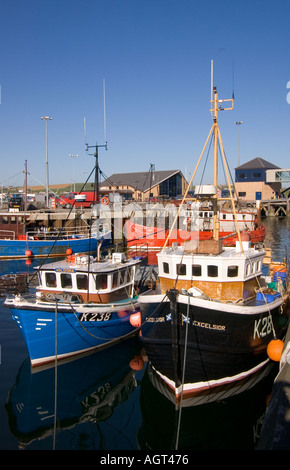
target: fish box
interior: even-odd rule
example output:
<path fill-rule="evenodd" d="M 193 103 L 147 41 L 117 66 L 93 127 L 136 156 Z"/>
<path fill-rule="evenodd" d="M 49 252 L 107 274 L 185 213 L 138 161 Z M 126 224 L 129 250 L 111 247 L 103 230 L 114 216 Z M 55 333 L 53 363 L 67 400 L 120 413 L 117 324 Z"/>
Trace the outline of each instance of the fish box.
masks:
<path fill-rule="evenodd" d="M 279 279 L 283 281 L 286 279 L 287 275 L 287 273 L 286 272 L 278 271 L 274 273 L 273 280 L 276 281 L 278 280 L 276 279 Z"/>
<path fill-rule="evenodd" d="M 199 240 L 196 249 L 194 250 L 193 251 L 199 254 L 211 254 L 216 255 L 221 253 L 222 251 L 222 240 Z"/>
<path fill-rule="evenodd" d="M 281 296 L 281 294 L 279 293 L 270 294 L 258 292 L 256 295 L 256 300 L 259 301 L 266 301 L 268 303 L 272 302 Z"/>

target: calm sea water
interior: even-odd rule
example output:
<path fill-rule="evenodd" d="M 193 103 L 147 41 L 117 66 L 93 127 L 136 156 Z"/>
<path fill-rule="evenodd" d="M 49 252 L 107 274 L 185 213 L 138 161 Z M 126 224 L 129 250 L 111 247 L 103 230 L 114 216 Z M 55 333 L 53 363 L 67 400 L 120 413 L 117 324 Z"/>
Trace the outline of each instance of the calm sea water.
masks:
<path fill-rule="evenodd" d="M 9 309 L 3 308 L 3 296 L 0 301 L 0 450 L 28 449 L 33 450 L 113 450 L 117 451 L 150 450 L 173 450 L 254 449 L 257 444 L 262 423 L 277 367 L 270 369 L 265 377 L 259 377 L 256 384 L 246 384 L 232 396 L 220 395 L 210 402 L 198 403 L 178 411 L 165 395 L 154 387 L 151 374 L 146 364 L 141 370 L 136 370 L 136 366 L 141 364 L 133 359 L 141 352 L 138 340 L 123 343 L 115 347 L 69 363 L 32 373 L 26 347 L 16 323 L 12 320 Z M 271 247 L 274 258 L 283 257 L 290 246 L 290 219 L 269 219 L 264 221 L 267 227 L 266 245 Z M 0 273 L 28 270 L 33 268 L 22 262 L 1 262 Z"/>

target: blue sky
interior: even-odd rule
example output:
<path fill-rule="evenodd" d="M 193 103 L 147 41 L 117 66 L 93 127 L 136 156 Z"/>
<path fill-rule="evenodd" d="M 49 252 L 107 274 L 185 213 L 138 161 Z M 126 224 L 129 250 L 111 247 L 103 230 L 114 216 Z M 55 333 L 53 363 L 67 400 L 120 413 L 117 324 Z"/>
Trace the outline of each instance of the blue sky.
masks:
<path fill-rule="evenodd" d="M 99 149 L 100 166 L 106 177 L 116 172 L 147 171 L 152 162 L 157 170 L 180 169 L 187 177 L 193 171 L 212 123 L 209 111 L 210 87 L 210 62 L 214 60 L 214 81 L 220 98 L 230 98 L 235 91 L 235 110 L 219 114 L 219 122 L 227 157 L 232 172 L 238 161 L 238 129 L 234 122 L 243 121 L 240 131 L 240 164 L 259 156 L 283 168 L 289 168 L 290 105 L 287 101 L 287 84 L 290 80 L 290 2 L 286 0 L 223 0 L 219 2 L 206 0 L 2 0 L 0 15 L 0 83 L 1 87 L 0 128 L 1 184 L 22 184 L 24 163 L 27 159 L 30 185 L 45 184 L 45 123 L 40 118 L 47 114 L 54 119 L 48 123 L 49 180 L 51 184 L 73 182 L 73 163 L 69 154 L 79 154 L 75 160 L 75 180 L 84 182 L 93 167 L 94 159 L 85 153 L 83 123 L 86 116 L 88 144 L 104 144 L 103 119 L 103 79 L 106 85 L 106 121 L 108 150 Z M 209 170 L 204 181 L 211 179 Z"/>

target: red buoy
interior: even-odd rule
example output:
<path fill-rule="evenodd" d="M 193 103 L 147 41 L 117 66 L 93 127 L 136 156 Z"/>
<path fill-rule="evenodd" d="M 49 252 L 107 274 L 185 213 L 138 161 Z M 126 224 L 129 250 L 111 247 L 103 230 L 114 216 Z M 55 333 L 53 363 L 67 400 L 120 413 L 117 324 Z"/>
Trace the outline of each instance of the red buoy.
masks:
<path fill-rule="evenodd" d="M 25 254 L 27 257 L 31 257 L 32 255 L 32 254 L 31 250 L 27 250 L 26 249 Z"/>

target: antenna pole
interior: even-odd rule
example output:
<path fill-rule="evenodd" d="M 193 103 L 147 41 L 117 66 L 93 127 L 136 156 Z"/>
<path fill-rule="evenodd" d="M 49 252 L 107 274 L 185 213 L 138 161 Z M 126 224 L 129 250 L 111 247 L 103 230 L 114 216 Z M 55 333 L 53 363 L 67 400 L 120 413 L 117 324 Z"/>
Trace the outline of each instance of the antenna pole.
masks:
<path fill-rule="evenodd" d="M 106 151 L 107 149 L 106 132 L 106 120 L 105 99 L 105 80 L 103 80 L 104 103 L 104 128 L 105 142 L 102 146 L 97 144 L 93 146 L 89 146 L 87 142 L 86 129 L 86 118 L 84 118 L 84 124 L 85 146 L 85 150 L 87 153 L 90 148 L 94 148 L 95 150 L 94 154 L 89 154 L 94 156 L 95 158 L 95 185 L 94 192 L 96 196 L 95 201 L 98 205 L 99 201 L 99 171 L 98 154 L 98 150 L 100 147 L 104 147 Z"/>
<path fill-rule="evenodd" d="M 105 79 L 103 79 L 103 87 L 104 103 L 104 138 L 105 146 L 107 146 L 106 128 L 106 106 L 105 89 Z"/>
<path fill-rule="evenodd" d="M 211 102 L 213 99 L 213 60 L 211 60 Z"/>

